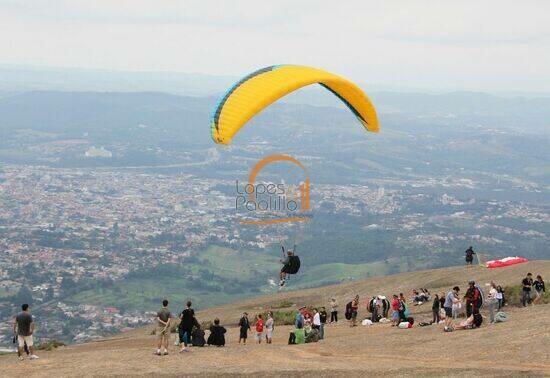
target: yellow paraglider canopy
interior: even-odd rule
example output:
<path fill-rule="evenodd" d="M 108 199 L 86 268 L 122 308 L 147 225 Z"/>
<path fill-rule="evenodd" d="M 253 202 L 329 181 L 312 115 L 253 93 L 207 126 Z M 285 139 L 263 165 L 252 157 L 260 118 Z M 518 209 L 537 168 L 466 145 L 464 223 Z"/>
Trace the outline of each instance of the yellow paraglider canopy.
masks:
<path fill-rule="evenodd" d="M 318 83 L 327 89 L 343 101 L 368 131 L 376 132 L 380 129 L 375 108 L 364 92 L 355 84 L 341 77 L 323 70 L 310 67 L 293 65 L 278 65 L 264 68 L 246 76 L 229 89 L 225 95 L 221 98 L 212 115 L 211 124 L 212 137 L 215 142 L 221 144 L 229 144 L 234 136 L 244 124 L 263 109 L 287 94 L 305 86 Z"/>

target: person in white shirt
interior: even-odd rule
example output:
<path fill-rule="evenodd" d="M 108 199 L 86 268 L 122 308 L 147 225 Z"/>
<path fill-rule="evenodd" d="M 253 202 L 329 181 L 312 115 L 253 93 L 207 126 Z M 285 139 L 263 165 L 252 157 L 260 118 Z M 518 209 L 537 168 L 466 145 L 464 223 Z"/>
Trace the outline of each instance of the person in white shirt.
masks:
<path fill-rule="evenodd" d="M 313 327 L 311 328 L 317 329 L 319 332 L 319 339 L 322 339 L 323 337 L 323 325 L 320 318 L 320 314 L 318 310 L 318 309 L 315 308 L 314 310 L 313 323 Z"/>
<path fill-rule="evenodd" d="M 496 284 L 493 282 L 491 282 L 491 286 L 487 300 L 487 303 L 489 312 L 490 322 L 494 324 L 495 317 L 494 319 L 495 311 L 498 306 L 498 293 Z"/>
<path fill-rule="evenodd" d="M 265 324 L 266 332 L 266 340 L 267 344 L 271 344 L 272 342 L 273 333 L 274 327 L 274 322 L 273 315 L 270 311 L 267 314 L 267 319 Z"/>
<path fill-rule="evenodd" d="M 453 298 L 452 301 L 452 317 L 453 319 L 457 319 L 462 306 L 461 300 L 460 299 L 458 295 L 458 293 L 456 293 Z"/>

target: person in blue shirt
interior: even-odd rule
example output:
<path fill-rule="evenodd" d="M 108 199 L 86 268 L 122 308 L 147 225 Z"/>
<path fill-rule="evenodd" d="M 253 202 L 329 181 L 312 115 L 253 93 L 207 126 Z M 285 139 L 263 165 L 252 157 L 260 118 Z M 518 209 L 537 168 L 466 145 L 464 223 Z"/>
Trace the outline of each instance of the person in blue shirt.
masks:
<path fill-rule="evenodd" d="M 445 326 L 444 330 L 447 331 L 452 331 L 453 327 L 453 319 L 452 312 L 453 300 L 458 294 L 460 290 L 458 286 L 455 286 L 452 290 L 447 293 L 445 297 L 444 307 L 445 313 Z"/>

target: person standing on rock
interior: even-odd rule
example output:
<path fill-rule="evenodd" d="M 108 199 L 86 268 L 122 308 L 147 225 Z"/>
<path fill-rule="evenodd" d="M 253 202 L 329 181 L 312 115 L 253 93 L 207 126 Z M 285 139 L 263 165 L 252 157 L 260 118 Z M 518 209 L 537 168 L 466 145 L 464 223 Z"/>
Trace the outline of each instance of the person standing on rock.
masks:
<path fill-rule="evenodd" d="M 351 320 L 350 327 L 355 327 L 356 325 L 359 306 L 359 295 L 356 295 L 354 299 L 352 300 L 351 305 Z"/>
<path fill-rule="evenodd" d="M 240 345 L 242 339 L 244 345 L 246 345 L 248 330 L 250 330 L 250 323 L 248 317 L 248 313 L 244 311 L 243 315 L 239 321 L 240 334 L 239 339 L 239 343 Z"/>
<path fill-rule="evenodd" d="M 180 352 L 185 352 L 189 351 L 187 345 L 191 342 L 191 338 L 193 327 L 195 324 L 195 315 L 194 311 L 191 307 L 193 302 L 189 301 L 186 303 L 186 307 L 179 316 L 180 320 L 178 327 L 179 338 L 181 347 Z"/>
<path fill-rule="evenodd" d="M 533 285 L 532 273 L 528 273 L 526 277 L 522 280 L 522 303 L 525 308 L 527 304 L 531 304 L 532 300 L 531 294 L 531 290 Z"/>
<path fill-rule="evenodd" d="M 158 345 L 156 353 L 159 356 L 168 354 L 168 347 L 170 331 L 171 319 L 171 313 L 168 307 L 169 302 L 165 299 L 162 303 L 162 307 L 157 313 L 157 330 L 156 330 L 158 341 Z M 162 346 L 164 346 L 163 352 L 161 353 Z"/>
<path fill-rule="evenodd" d="M 445 313 L 445 331 L 452 331 L 453 329 L 453 310 L 452 312 L 453 301 L 456 296 L 458 296 L 458 293 L 460 290 L 458 286 L 455 286 L 453 289 L 446 294 L 445 299 L 444 307 Z"/>
<path fill-rule="evenodd" d="M 533 286 L 535 293 L 535 299 L 533 300 L 533 304 L 537 304 L 542 300 L 542 296 L 545 291 L 545 284 L 541 276 L 542 275 L 537 275 L 537 277 L 533 284 Z"/>
<path fill-rule="evenodd" d="M 465 294 L 464 298 L 466 302 L 466 316 L 469 317 L 474 313 L 476 309 L 479 310 L 479 303 L 481 296 L 480 290 L 476 286 L 474 280 L 469 280 L 469 287 Z"/>
<path fill-rule="evenodd" d="M 19 359 L 23 360 L 24 347 L 26 343 L 30 353 L 30 359 L 38 359 L 39 357 L 34 354 L 34 343 L 33 337 L 35 326 L 34 320 L 32 316 L 29 311 L 29 305 L 24 303 L 21 307 L 23 311 L 17 315 L 14 322 L 13 327 L 14 334 L 17 335 L 18 345 L 18 349 Z"/>
<path fill-rule="evenodd" d="M 440 320 L 440 302 L 438 294 L 435 294 L 432 306 L 432 317 L 433 315 L 432 322 L 434 324 L 438 324 Z"/>
<path fill-rule="evenodd" d="M 264 329 L 264 322 L 263 317 L 260 313 L 259 315 L 258 313 L 257 318 L 255 325 L 256 335 L 256 339 L 258 342 L 260 345 L 263 337 Z"/>
<path fill-rule="evenodd" d="M 497 309 L 498 305 L 498 301 L 497 296 L 498 293 L 496 284 L 492 281 L 490 284 L 491 286 L 487 300 L 488 310 L 489 311 L 490 323 L 494 323 L 495 321 L 495 313 Z"/>
<path fill-rule="evenodd" d="M 474 251 L 472 246 L 470 246 L 465 252 L 466 257 L 465 255 L 466 264 L 470 266 L 473 264 L 473 257 L 476 253 Z"/>
<path fill-rule="evenodd" d="M 327 322 L 328 315 L 326 311 L 325 307 L 321 307 L 320 312 L 319 312 L 321 324 L 320 329 L 320 338 L 323 339 L 324 339 L 324 329 Z"/>
<path fill-rule="evenodd" d="M 330 323 L 337 323 L 338 321 L 338 303 L 335 298 L 331 298 L 330 305 L 330 310 L 331 314 Z"/>
<path fill-rule="evenodd" d="M 399 323 L 400 319 L 400 302 L 399 297 L 396 293 L 395 295 L 394 293 L 393 298 L 391 305 L 392 309 L 392 320 L 391 325 L 396 327 Z"/>
<path fill-rule="evenodd" d="M 269 311 L 267 314 L 267 319 L 265 323 L 266 335 L 266 343 L 271 345 L 272 341 L 274 328 L 274 323 L 273 314 Z"/>

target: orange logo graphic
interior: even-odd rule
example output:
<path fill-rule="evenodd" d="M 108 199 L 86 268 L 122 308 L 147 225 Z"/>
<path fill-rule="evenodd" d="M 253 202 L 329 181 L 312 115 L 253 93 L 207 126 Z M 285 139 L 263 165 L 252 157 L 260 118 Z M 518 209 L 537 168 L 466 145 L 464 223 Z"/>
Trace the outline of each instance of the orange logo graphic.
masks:
<path fill-rule="evenodd" d="M 299 221 L 306 221 L 310 219 L 306 214 L 310 209 L 310 181 L 307 169 L 300 161 L 288 155 L 282 154 L 273 154 L 262 159 L 254 166 L 249 175 L 248 183 L 241 189 L 237 180 L 236 186 L 238 195 L 235 202 L 237 211 L 240 207 L 250 212 L 257 212 L 257 214 L 276 214 L 279 216 L 266 219 L 246 219 L 241 221 L 242 224 L 254 224 L 261 225 Z M 256 177 L 266 166 L 276 162 L 290 162 L 302 169 L 305 175 L 304 179 L 298 186 L 297 191 L 291 186 L 281 184 L 256 184 Z"/>

